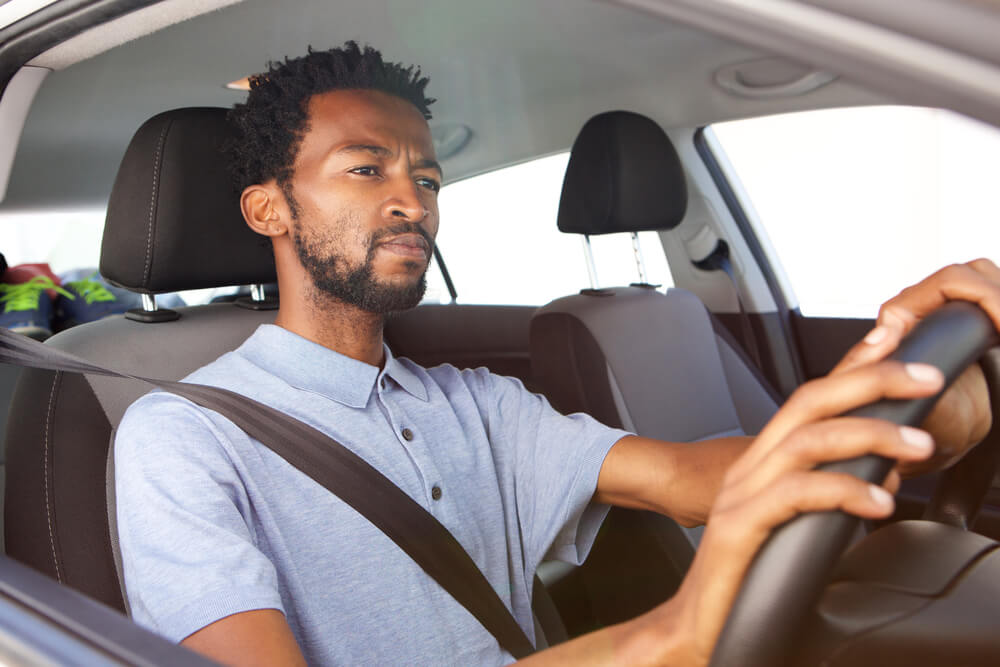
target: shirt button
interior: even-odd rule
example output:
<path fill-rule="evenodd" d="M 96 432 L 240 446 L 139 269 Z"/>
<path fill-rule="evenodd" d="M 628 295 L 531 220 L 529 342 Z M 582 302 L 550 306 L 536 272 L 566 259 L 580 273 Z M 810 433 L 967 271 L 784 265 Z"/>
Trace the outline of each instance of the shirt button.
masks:
<path fill-rule="evenodd" d="M 384 378 L 383 377 L 380 381 L 380 387 L 383 389 L 387 388 L 386 387 L 386 382 Z"/>
<path fill-rule="evenodd" d="M 442 489 L 436 485 L 432 487 L 431 495 L 433 500 L 439 500 L 442 495 Z"/>
<path fill-rule="evenodd" d="M 408 428 L 403 428 L 401 432 L 402 437 L 407 441 L 412 441 L 414 437 L 413 432 Z"/>

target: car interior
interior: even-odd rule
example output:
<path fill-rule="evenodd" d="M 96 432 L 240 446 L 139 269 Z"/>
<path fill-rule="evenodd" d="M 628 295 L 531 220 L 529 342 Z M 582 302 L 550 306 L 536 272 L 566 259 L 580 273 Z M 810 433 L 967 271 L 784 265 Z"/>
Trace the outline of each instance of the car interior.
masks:
<path fill-rule="evenodd" d="M 234 84 L 282 57 L 355 39 L 383 49 L 389 58 L 418 63 L 431 78 L 433 130 L 447 185 L 538 157 L 570 151 L 554 226 L 588 249 L 591 237 L 654 232 L 671 271 L 672 288 L 648 283 L 637 251 L 637 282 L 619 286 L 580 282 L 578 293 L 533 303 L 481 304 L 462 301 L 462 283 L 452 286 L 451 303 L 426 303 L 388 320 L 385 337 L 393 352 L 424 365 L 482 366 L 519 379 L 565 413 L 585 411 L 605 423 L 653 437 L 683 441 L 758 432 L 797 385 L 825 374 L 872 325 L 871 318 L 804 317 L 739 185 L 708 127 L 722 121 L 822 108 L 931 103 L 922 92 L 839 75 L 707 29 L 635 9 L 638 3 L 566 0 L 502 3 L 433 0 L 429 3 L 296 1 L 293 8 L 264 0 L 169 0 L 110 4 L 103 16 L 57 1 L 22 20 L 49 27 L 44 47 L 16 65 L 0 101 L 0 129 L 11 142 L 7 162 L 0 148 L 0 225 L 22 213 L 90 208 L 103 212 L 100 272 L 110 283 L 143 295 L 141 309 L 63 330 L 45 344 L 127 374 L 177 380 L 240 344 L 259 325 L 273 320 L 279 296 L 264 287 L 276 281 L 270 246 L 246 227 L 220 148 L 230 134 L 224 114 L 245 93 Z M 839 565 L 832 584 L 802 584 L 819 603 L 793 625 L 801 631 L 776 657 L 797 664 L 915 664 L 916 658 L 993 665 L 1000 654 L 981 602 L 1000 587 L 995 539 L 1000 538 L 1000 493 L 994 485 L 996 427 L 978 457 L 946 474 L 906 482 L 888 533 L 850 528 L 857 545 Z M 61 609 L 64 586 L 127 616 L 116 543 L 112 448 L 116 426 L 130 403 L 150 389 L 143 381 L 3 365 L 1 397 L 9 394 L 4 451 L 3 542 L 7 557 L 61 584 L 48 604 Z M 535 613 L 549 643 L 634 617 L 670 597 L 686 573 L 701 534 L 656 514 L 614 509 L 584 566 L 544 563 Z M 250 294 L 228 301 L 165 309 L 156 295 L 242 285 Z M 140 640 L 135 653 L 116 653 L 122 662 L 164 664 L 188 658 Z M 546 269 L 508 258 L 506 270 L 545 275 Z M 45 588 L 24 595 L 22 605 L 49 601 Z M 531 204 L 507 192 L 510 215 Z M 992 389 L 1000 375 L 997 363 L 985 365 Z M 773 595 L 797 584 L 761 583 Z M 931 527 L 904 528 L 920 516 L 934 521 Z M 437 254 L 437 268 L 447 276 L 448 253 Z M 442 225 L 474 226 L 476 221 L 442 219 Z M 579 267 L 593 266 L 593 257 L 583 250 Z M 76 634 L 100 635 L 93 625 Z M 924 560 L 906 560 L 917 549 Z"/>

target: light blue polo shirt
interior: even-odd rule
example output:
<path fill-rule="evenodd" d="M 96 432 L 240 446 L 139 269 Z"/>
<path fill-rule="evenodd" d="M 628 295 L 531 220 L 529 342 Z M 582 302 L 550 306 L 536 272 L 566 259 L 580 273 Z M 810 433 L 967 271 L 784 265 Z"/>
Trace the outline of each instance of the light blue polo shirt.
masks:
<path fill-rule="evenodd" d="M 135 621 L 176 642 L 228 614 L 269 607 L 283 611 L 309 664 L 368 665 L 408 664 L 500 665 L 513 661 L 479 623 L 377 528 L 329 492 L 221 416 L 169 393 L 153 392 L 133 403 L 119 426 L 115 446 L 117 517 L 127 595 Z M 327 433 L 369 462 L 435 516 L 463 545 L 532 640 L 531 590 L 534 573 L 542 559 L 555 558 L 578 564 L 586 557 L 607 508 L 590 504 L 605 454 L 625 432 L 607 428 L 585 415 L 562 416 L 517 380 L 488 373 L 486 369 L 460 370 L 448 365 L 427 369 L 388 353 L 383 370 L 351 359 L 273 325 L 262 325 L 242 346 L 189 376 L 189 381 L 229 388 L 273 406 Z"/>

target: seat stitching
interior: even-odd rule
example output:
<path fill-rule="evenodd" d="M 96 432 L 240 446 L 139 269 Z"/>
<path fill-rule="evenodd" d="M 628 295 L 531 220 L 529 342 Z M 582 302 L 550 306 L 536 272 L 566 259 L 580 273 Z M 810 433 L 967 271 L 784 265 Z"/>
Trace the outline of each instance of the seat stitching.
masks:
<path fill-rule="evenodd" d="M 46 512 L 50 542 L 57 581 L 63 581 L 56 552 L 56 546 L 53 525 L 53 515 L 49 484 L 49 461 L 50 439 L 50 423 L 53 415 L 54 399 L 60 373 L 56 371 L 53 380 L 45 422 L 45 439 L 43 451 L 43 475 Z"/>
<path fill-rule="evenodd" d="M 148 228 L 146 253 L 143 277 L 144 286 L 149 281 L 151 270 L 151 262 L 155 207 L 158 192 L 159 180 L 159 173 L 161 165 L 161 156 L 165 141 L 166 135 L 171 123 L 167 122 L 162 129 L 159 137 L 154 155 L 154 167 L 152 173 L 152 186 L 149 210 Z"/>

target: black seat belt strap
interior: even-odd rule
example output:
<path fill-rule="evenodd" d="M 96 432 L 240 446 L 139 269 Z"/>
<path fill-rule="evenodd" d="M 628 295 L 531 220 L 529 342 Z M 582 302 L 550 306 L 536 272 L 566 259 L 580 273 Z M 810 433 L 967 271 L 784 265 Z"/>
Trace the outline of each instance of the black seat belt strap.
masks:
<path fill-rule="evenodd" d="M 758 369 L 763 370 L 759 349 L 750 319 L 742 298 L 730 257 L 729 247 L 725 240 L 719 239 L 713 251 L 703 259 L 692 262 L 696 268 L 706 271 L 722 270 L 727 276 L 733 287 L 739 308 L 744 346 Z"/>
<path fill-rule="evenodd" d="M 144 381 L 222 415 L 349 505 L 377 527 L 415 561 L 422 569 L 475 617 L 497 640 L 502 647 L 518 660 L 535 652 L 531 642 L 484 575 L 458 541 L 436 518 L 357 454 L 320 431 L 280 411 L 235 392 L 211 386 L 153 379 L 111 370 L 0 327 L 0 362 L 45 369 L 127 378 Z"/>

